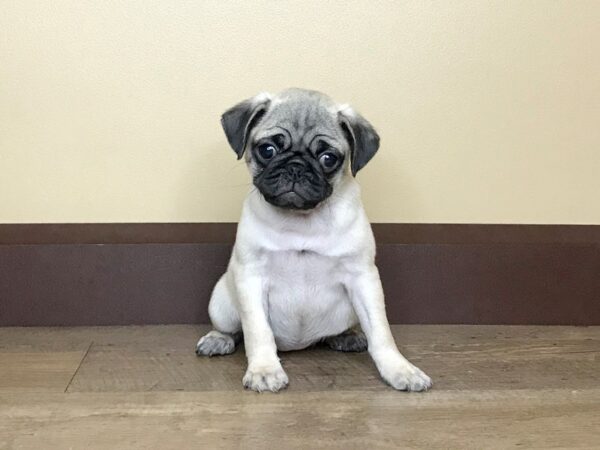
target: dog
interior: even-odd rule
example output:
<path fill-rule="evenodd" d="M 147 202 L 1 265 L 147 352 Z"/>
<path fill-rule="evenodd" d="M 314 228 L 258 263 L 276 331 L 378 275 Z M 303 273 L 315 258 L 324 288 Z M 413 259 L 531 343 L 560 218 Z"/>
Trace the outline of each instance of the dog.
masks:
<path fill-rule="evenodd" d="M 212 356 L 232 353 L 243 337 L 248 363 L 242 382 L 246 389 L 276 392 L 288 386 L 288 377 L 281 365 L 277 352 L 304 349 L 321 341 L 338 351 L 361 351 L 368 350 L 382 378 L 395 389 L 403 391 L 424 391 L 432 387 L 431 379 L 402 355 L 396 345 L 386 316 L 382 286 L 375 262 L 375 243 L 373 234 L 362 204 L 355 176 L 372 158 L 379 148 L 379 136 L 371 124 L 348 105 L 339 105 L 321 92 L 299 89 L 288 89 L 276 95 L 263 93 L 235 105 L 222 115 L 221 122 L 228 141 L 239 159 L 244 158 L 255 186 L 245 199 L 234 246 L 227 270 L 214 287 L 209 305 L 209 315 L 214 329 L 200 339 L 195 349 L 198 355 Z"/>

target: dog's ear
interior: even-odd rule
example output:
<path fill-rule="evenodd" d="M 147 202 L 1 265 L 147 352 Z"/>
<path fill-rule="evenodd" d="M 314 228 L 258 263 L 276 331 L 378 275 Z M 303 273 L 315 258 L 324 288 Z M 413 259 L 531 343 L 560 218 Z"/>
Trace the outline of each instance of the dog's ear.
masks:
<path fill-rule="evenodd" d="M 269 106 L 271 97 L 269 94 L 264 93 L 243 101 L 227 110 L 221 117 L 221 123 L 229 144 L 237 154 L 239 160 L 242 158 L 247 142 L 252 127 L 256 125 Z"/>
<path fill-rule="evenodd" d="M 351 170 L 353 177 L 368 163 L 378 150 L 380 140 L 379 136 L 371 124 L 359 114 L 346 105 L 340 108 L 338 115 L 340 124 L 347 138 L 350 145 L 351 155 Z"/>

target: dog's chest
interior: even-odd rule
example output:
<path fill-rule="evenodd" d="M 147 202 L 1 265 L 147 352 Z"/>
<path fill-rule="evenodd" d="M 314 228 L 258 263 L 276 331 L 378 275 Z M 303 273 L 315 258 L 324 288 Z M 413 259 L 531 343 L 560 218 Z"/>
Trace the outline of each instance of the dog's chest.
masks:
<path fill-rule="evenodd" d="M 343 332 L 356 320 L 343 284 L 343 266 L 337 258 L 328 257 L 309 251 L 279 251 L 268 253 L 269 263 L 267 303 L 269 318 L 278 346 L 282 350 L 289 350 L 305 348 L 321 338 Z"/>

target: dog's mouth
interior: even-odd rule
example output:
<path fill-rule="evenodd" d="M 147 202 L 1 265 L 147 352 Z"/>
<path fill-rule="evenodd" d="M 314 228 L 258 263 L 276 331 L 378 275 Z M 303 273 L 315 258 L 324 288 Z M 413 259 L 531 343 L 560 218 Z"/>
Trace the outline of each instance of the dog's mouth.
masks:
<path fill-rule="evenodd" d="M 314 208 L 324 199 L 306 199 L 299 193 L 292 189 L 292 190 L 276 195 L 277 196 L 264 195 L 265 200 L 269 203 L 275 206 L 286 209 L 303 210 L 309 210 Z"/>

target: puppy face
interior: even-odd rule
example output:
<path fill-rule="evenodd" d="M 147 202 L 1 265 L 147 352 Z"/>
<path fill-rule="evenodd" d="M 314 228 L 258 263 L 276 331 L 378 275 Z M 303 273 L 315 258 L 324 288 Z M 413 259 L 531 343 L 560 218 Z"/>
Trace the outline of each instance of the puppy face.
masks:
<path fill-rule="evenodd" d="M 276 96 L 262 94 L 240 103 L 224 113 L 222 117 L 222 124 L 229 142 L 240 158 L 244 155 L 255 185 L 267 201 L 274 206 L 287 209 L 308 210 L 314 208 L 330 196 L 344 176 L 349 176 L 349 169 L 354 176 L 373 157 L 379 146 L 379 137 L 371 125 L 348 107 L 335 104 L 330 98 L 318 92 L 298 89 L 289 89 Z"/>

